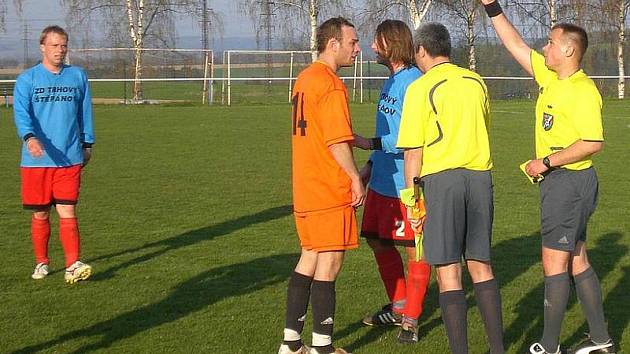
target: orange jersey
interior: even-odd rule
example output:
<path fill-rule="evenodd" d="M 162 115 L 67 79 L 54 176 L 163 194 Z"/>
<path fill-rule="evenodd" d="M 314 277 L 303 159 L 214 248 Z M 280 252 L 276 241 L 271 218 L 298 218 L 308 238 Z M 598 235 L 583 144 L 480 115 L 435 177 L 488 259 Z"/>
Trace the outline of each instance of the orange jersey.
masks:
<path fill-rule="evenodd" d="M 292 130 L 292 160 L 294 209 L 297 214 L 348 206 L 351 202 L 351 179 L 335 160 L 328 147 L 336 143 L 353 141 L 353 136 L 348 104 L 348 95 L 346 87 L 333 70 L 326 64 L 318 61 L 303 70 L 297 78 L 293 91 Z"/>

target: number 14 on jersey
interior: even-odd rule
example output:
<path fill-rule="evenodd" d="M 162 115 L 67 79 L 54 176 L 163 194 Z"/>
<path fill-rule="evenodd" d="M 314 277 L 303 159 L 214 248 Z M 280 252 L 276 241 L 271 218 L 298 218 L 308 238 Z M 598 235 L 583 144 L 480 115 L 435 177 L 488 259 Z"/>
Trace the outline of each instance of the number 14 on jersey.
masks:
<path fill-rule="evenodd" d="M 297 136 L 299 127 L 299 136 L 305 136 L 306 134 L 307 122 L 304 116 L 304 93 L 298 91 L 292 98 L 292 134 Z"/>

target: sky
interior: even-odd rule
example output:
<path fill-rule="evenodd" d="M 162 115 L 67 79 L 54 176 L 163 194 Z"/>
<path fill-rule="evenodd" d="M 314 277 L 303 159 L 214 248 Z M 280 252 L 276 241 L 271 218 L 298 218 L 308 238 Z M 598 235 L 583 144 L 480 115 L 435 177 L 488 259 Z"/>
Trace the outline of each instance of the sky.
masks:
<path fill-rule="evenodd" d="M 14 6 L 14 0 L 0 0 L 7 5 L 7 12 L 5 17 L 6 29 L 4 33 L 0 32 L 0 52 L 5 59 L 17 60 L 21 62 L 37 60 L 39 56 L 39 45 L 38 40 L 39 34 L 44 27 L 51 24 L 56 24 L 67 28 L 68 26 L 65 22 L 65 9 L 61 7 L 59 0 L 22 0 L 24 5 L 21 15 L 18 15 Z M 218 52 L 227 49 L 257 49 L 254 25 L 249 17 L 241 13 L 237 7 L 239 0 L 208 0 L 209 7 L 221 16 L 223 23 L 223 35 L 216 35 L 211 42 L 212 49 Z M 180 48 L 201 48 L 201 32 L 199 20 L 188 15 L 177 18 L 176 25 L 178 38 L 176 46 Z M 77 48 L 83 45 L 80 41 L 80 35 L 70 32 L 70 48 Z M 362 47 L 366 53 L 371 53 L 369 40 L 362 41 Z M 281 34 L 274 33 L 274 49 L 278 49 Z M 24 42 L 25 24 L 27 25 L 27 40 Z M 99 46 L 98 43 L 91 46 Z M 123 4 L 123 0 L 118 0 Z"/>
<path fill-rule="evenodd" d="M 28 24 L 30 33 L 29 38 L 36 39 L 40 30 L 48 24 L 56 24 L 65 25 L 65 11 L 61 8 L 58 0 L 23 0 L 24 2 L 22 17 L 18 16 L 13 5 L 13 0 L 0 0 L 6 2 L 8 6 L 8 11 L 6 17 L 6 21 L 7 29 L 5 33 L 0 33 L 0 40 L 10 38 L 23 37 L 23 20 Z M 238 13 L 235 1 L 225 0 L 209 0 L 209 6 L 215 11 L 221 14 L 224 20 L 224 32 L 226 36 L 235 37 L 250 37 L 254 36 L 253 27 L 248 17 Z M 177 30 L 179 35 L 184 36 L 189 36 L 200 35 L 199 22 L 190 18 L 180 18 L 177 22 Z"/>

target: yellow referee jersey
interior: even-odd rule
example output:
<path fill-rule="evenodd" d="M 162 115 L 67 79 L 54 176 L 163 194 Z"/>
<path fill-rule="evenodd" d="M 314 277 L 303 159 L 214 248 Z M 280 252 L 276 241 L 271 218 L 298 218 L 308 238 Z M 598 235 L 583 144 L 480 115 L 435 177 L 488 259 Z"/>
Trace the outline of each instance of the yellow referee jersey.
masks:
<path fill-rule="evenodd" d="M 536 125 L 535 129 L 536 151 L 537 158 L 542 158 L 567 147 L 579 140 L 590 141 L 603 141 L 603 133 L 601 112 L 602 106 L 602 98 L 593 81 L 581 70 L 563 80 L 559 80 L 555 72 L 545 67 L 544 56 L 532 49 L 531 54 L 531 60 L 534 77 L 539 87 L 539 95 L 536 106 Z M 589 156 L 580 161 L 562 166 L 567 169 L 576 170 L 586 169 L 592 165 L 591 157 Z"/>
<path fill-rule="evenodd" d="M 486 86 L 480 76 L 473 72 L 450 63 L 436 65 L 408 87 L 404 100 L 397 148 L 414 148 L 423 147 L 423 156 L 421 176 L 432 174 L 450 169 L 463 168 L 471 170 L 490 170 L 492 166 L 488 137 L 489 121 L 489 100 Z"/>

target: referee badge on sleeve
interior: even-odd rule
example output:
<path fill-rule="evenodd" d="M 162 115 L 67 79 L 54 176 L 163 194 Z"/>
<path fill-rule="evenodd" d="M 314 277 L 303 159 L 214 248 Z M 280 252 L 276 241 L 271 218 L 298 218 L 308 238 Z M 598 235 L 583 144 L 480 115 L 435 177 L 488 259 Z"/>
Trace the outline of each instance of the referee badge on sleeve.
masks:
<path fill-rule="evenodd" d="M 542 126 L 545 131 L 549 131 L 552 127 L 553 126 L 554 116 L 548 113 L 543 113 Z"/>

